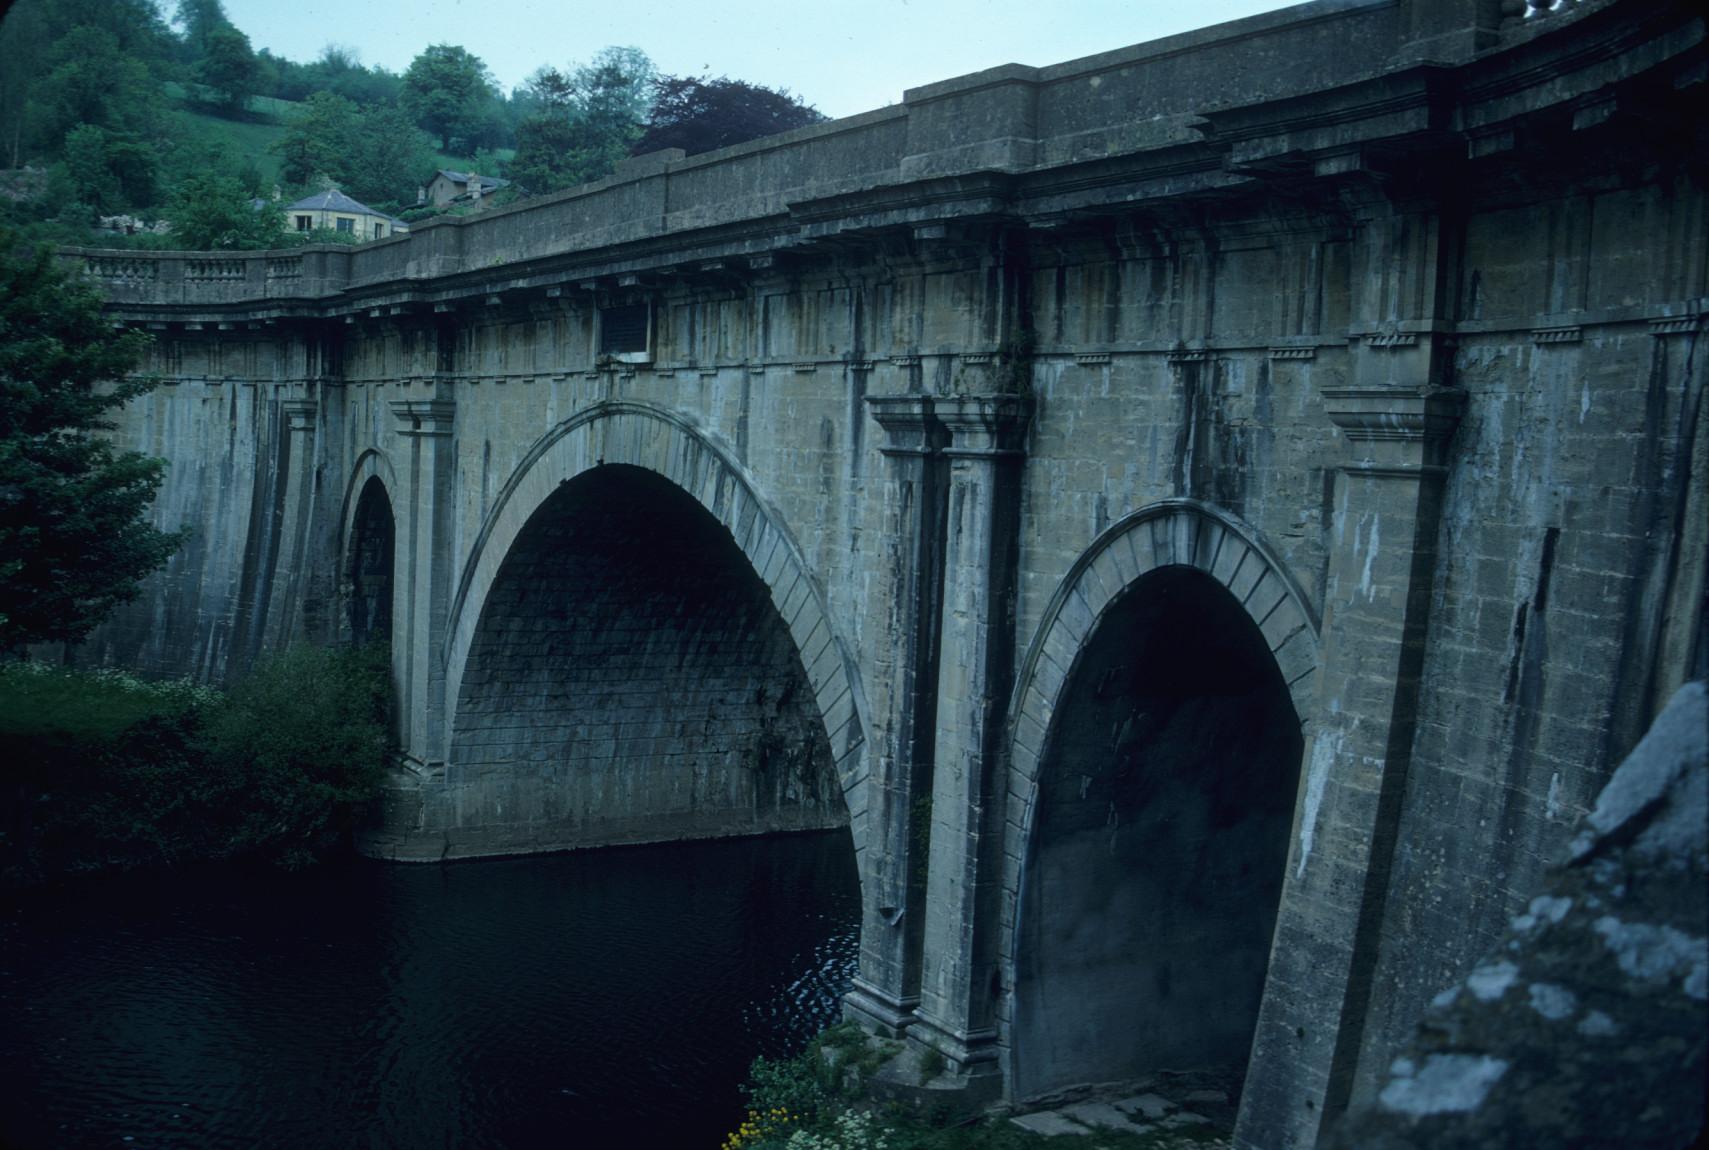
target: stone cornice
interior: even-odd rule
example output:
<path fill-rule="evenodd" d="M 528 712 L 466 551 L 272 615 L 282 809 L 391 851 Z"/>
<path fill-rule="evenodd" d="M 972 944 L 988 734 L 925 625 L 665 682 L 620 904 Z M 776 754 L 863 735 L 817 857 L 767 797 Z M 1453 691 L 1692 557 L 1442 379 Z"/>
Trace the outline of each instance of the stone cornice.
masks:
<path fill-rule="evenodd" d="M 1379 440 L 1431 441 L 1450 437 L 1458 425 L 1467 394 L 1457 389 L 1374 388 L 1330 388 L 1322 391 L 1327 416 L 1354 442 Z"/>
<path fill-rule="evenodd" d="M 1350 387 L 1323 389 L 1324 412 L 1354 448 L 1354 459 L 1341 464 L 1343 470 L 1369 475 L 1417 477 L 1422 474 L 1441 474 L 1447 446 L 1458 426 L 1468 397 L 1464 391 L 1446 388 Z"/>

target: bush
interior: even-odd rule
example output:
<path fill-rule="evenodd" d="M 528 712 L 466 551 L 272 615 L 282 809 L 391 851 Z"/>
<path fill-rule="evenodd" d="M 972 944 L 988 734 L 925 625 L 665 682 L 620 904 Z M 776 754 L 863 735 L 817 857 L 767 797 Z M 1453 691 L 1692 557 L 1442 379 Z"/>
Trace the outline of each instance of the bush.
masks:
<path fill-rule="evenodd" d="M 265 661 L 228 695 L 182 682 L 147 682 L 119 672 L 74 670 L 29 663 L 0 664 L 0 734 L 11 750 L 0 770 L 0 876 L 15 884 L 63 874 L 250 858 L 295 867 L 348 845 L 358 817 L 379 792 L 389 752 L 387 721 L 389 690 L 384 652 L 297 648 Z"/>
<path fill-rule="evenodd" d="M 243 784 L 245 816 L 233 832 L 235 853 L 259 852 L 297 866 L 350 841 L 359 812 L 380 793 L 389 751 L 387 728 L 389 681 L 384 649 L 369 647 L 357 651 L 301 646 L 266 661 L 238 685 L 206 725 L 206 753 L 211 774 Z"/>

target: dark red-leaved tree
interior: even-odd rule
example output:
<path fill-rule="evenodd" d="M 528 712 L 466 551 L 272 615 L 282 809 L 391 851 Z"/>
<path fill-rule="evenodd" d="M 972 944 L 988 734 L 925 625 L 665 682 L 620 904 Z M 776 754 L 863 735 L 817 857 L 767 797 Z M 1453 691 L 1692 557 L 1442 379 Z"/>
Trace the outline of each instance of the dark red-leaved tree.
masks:
<path fill-rule="evenodd" d="M 725 78 L 691 78 L 663 76 L 654 81 L 654 99 L 646 130 L 630 154 L 639 155 L 667 148 L 680 148 L 692 155 L 823 121 L 826 117 L 785 91 Z"/>

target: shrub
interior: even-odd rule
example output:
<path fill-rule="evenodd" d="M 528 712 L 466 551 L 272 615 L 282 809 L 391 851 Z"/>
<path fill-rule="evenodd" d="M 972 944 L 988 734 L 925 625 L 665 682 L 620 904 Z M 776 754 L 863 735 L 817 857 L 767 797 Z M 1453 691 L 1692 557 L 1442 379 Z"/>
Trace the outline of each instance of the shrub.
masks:
<path fill-rule="evenodd" d="M 233 853 L 260 852 L 294 867 L 349 841 L 359 813 L 379 792 L 388 756 L 387 718 L 389 690 L 384 650 L 372 648 L 353 650 L 297 646 L 263 663 L 236 686 L 206 726 L 209 773 L 243 785 L 243 817 L 234 828 Z"/>
<path fill-rule="evenodd" d="M 11 750 L 0 770 L 0 872 L 12 883 L 71 873 L 251 857 L 295 867 L 346 844 L 361 813 L 378 793 L 389 752 L 386 721 L 390 694 L 384 653 L 299 648 L 265 661 L 228 695 L 184 682 L 148 682 L 120 672 L 74 670 L 21 662 L 0 666 L 0 734 Z"/>

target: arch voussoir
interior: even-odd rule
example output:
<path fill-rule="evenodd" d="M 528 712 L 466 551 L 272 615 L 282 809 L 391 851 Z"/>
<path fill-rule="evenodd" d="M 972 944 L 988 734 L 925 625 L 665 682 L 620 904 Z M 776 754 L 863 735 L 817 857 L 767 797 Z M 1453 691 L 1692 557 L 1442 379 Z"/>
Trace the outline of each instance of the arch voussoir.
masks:
<path fill-rule="evenodd" d="M 1245 565 L 1253 552 L 1244 542 L 1236 537 L 1231 537 L 1225 541 L 1209 573 L 1226 587 L 1230 587 L 1237 574 Z"/>
<path fill-rule="evenodd" d="M 1123 579 L 1113 557 L 1115 549 L 1111 548 L 1101 552 L 1086 569 L 1082 590 L 1083 597 L 1093 616 L 1097 616 L 1121 591 L 1127 581 Z"/>

